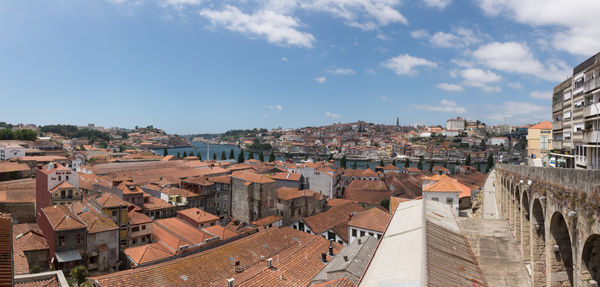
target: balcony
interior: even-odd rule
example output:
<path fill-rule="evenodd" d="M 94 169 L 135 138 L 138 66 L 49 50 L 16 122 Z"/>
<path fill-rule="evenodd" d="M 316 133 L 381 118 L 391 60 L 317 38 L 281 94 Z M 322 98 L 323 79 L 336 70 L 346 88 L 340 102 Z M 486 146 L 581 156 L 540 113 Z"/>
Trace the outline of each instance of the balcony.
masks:
<path fill-rule="evenodd" d="M 585 82 L 583 86 L 584 88 L 584 92 L 586 93 L 593 90 L 598 89 L 596 88 L 600 87 L 600 78 L 595 78 Z"/>
<path fill-rule="evenodd" d="M 584 135 L 583 141 L 587 143 L 600 143 L 600 131 L 588 131 L 590 132 L 585 132 Z"/>
<path fill-rule="evenodd" d="M 594 116 L 600 114 L 600 103 L 594 103 L 585 107 L 583 112 L 583 116 L 586 117 Z"/>
<path fill-rule="evenodd" d="M 556 122 L 552 122 L 552 130 L 561 130 L 562 128 L 562 121 L 558 121 Z"/>

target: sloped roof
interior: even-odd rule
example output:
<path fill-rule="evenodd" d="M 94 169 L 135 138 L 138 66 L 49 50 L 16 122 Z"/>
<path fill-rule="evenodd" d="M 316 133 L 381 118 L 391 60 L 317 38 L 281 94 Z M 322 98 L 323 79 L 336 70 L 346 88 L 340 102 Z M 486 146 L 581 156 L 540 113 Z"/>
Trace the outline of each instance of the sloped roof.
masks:
<path fill-rule="evenodd" d="M 144 214 L 139 212 L 134 211 L 136 210 L 132 210 L 128 212 L 128 223 L 131 225 L 137 225 L 141 224 L 148 223 L 152 222 L 152 219 Z"/>
<path fill-rule="evenodd" d="M 317 214 L 312 216 L 301 219 L 314 233 L 321 233 L 330 229 L 338 225 L 343 223 L 347 223 L 350 219 L 350 213 L 361 211 L 365 209 L 356 203 L 348 203 L 342 205 L 333 207 L 326 211 Z"/>
<path fill-rule="evenodd" d="M 277 195 L 278 199 L 285 200 L 289 200 L 301 197 L 308 197 L 312 196 L 316 193 L 310 190 L 300 190 L 296 188 L 284 187 L 280 187 L 282 188 L 277 189 Z"/>
<path fill-rule="evenodd" d="M 76 188 L 68 182 L 66 181 L 64 181 L 62 182 L 53 188 L 48 192 L 53 193 L 58 190 L 62 189 L 71 188 Z"/>
<path fill-rule="evenodd" d="M 280 180 L 295 181 L 299 181 L 302 175 L 300 173 L 284 172 L 278 172 L 280 173 L 276 173 L 270 177 L 273 179 Z"/>
<path fill-rule="evenodd" d="M 113 194 L 108 192 L 104 192 L 101 196 L 94 199 L 101 207 L 106 208 L 111 208 L 123 206 L 127 206 L 130 204 L 125 201 L 124 201 Z"/>
<path fill-rule="evenodd" d="M 228 239 L 236 236 L 241 235 L 240 234 L 234 231 L 228 229 L 223 226 L 217 224 L 212 226 L 202 228 L 202 230 L 206 232 L 215 236 L 217 236 L 222 240 Z"/>
<path fill-rule="evenodd" d="M 552 123 L 548 121 L 543 121 L 530 127 L 528 128 L 531 129 L 552 129 Z"/>
<path fill-rule="evenodd" d="M 263 184 L 264 183 L 269 183 L 276 182 L 270 178 L 269 177 L 258 174 L 251 172 L 241 171 L 239 172 L 234 172 L 232 175 L 233 178 L 241 179 L 250 182 Z"/>
<path fill-rule="evenodd" d="M 163 259 L 164 259 L 172 256 L 176 254 L 159 243 L 155 242 L 139 246 L 132 247 L 124 249 L 124 253 L 137 265 L 144 264 Z"/>
<path fill-rule="evenodd" d="M 250 223 L 257 226 L 265 226 L 276 222 L 282 219 L 282 217 L 277 215 L 271 215 L 252 222 Z"/>
<path fill-rule="evenodd" d="M 446 175 L 442 175 L 442 178 L 437 182 L 433 184 L 429 185 L 425 187 L 424 191 L 429 192 L 449 192 L 453 193 L 454 192 L 459 193 L 459 198 L 468 197 L 471 195 L 471 188 L 461 183 L 456 179 Z"/>
<path fill-rule="evenodd" d="M 42 250 L 49 249 L 47 242 L 43 233 L 39 228 L 37 224 L 33 223 L 22 223 L 13 225 L 13 236 L 15 236 L 17 244 L 21 250 L 25 251 L 29 251 Z"/>
<path fill-rule="evenodd" d="M 206 240 L 215 237 L 195 228 L 181 219 L 172 217 L 153 221 L 152 232 L 153 239 L 174 252 L 178 252 L 180 247 L 187 246 L 194 247 L 192 246 L 203 244 Z"/>
<path fill-rule="evenodd" d="M 373 208 L 359 212 L 351 218 L 351 219 L 348 223 L 349 226 L 357 227 L 359 228 L 381 232 L 384 232 L 386 227 L 389 222 L 391 218 L 390 214 L 378 208 Z"/>
<path fill-rule="evenodd" d="M 208 222 L 215 221 L 219 220 L 219 217 L 198 208 L 189 208 L 182 210 L 178 211 L 179 214 L 182 214 L 186 216 L 192 220 L 198 223 L 203 223 Z"/>
<path fill-rule="evenodd" d="M 119 228 L 111 219 L 96 211 L 96 210 L 92 208 L 78 215 L 86 224 L 88 233 L 96 233 L 114 230 L 116 230 Z"/>
<path fill-rule="evenodd" d="M 48 220 L 55 231 L 71 230 L 75 229 L 86 228 L 86 224 L 74 213 L 71 210 L 67 205 L 54 205 L 42 209 Z"/>
<path fill-rule="evenodd" d="M 340 278 L 320 283 L 309 285 L 312 287 L 353 287 L 358 286 L 344 277 L 340 277 Z"/>

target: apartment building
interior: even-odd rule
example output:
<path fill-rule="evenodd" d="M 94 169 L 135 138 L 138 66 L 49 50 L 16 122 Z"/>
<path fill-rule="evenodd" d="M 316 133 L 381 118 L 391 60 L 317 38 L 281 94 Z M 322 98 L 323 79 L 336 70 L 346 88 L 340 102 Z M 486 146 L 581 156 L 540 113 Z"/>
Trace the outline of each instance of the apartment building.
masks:
<path fill-rule="evenodd" d="M 552 149 L 550 163 L 555 166 L 562 167 L 584 169 L 600 169 L 600 103 L 600 82 L 598 78 L 600 74 L 600 52 L 580 64 L 573 69 L 573 75 L 554 88 L 552 107 L 553 122 L 552 127 Z"/>

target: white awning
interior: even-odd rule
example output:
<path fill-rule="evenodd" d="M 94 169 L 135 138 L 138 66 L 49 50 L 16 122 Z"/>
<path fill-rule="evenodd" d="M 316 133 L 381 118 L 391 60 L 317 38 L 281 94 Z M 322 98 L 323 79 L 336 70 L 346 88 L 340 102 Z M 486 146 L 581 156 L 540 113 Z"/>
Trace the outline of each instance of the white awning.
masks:
<path fill-rule="evenodd" d="M 78 250 L 69 250 L 65 251 L 59 251 L 55 252 L 55 256 L 58 262 L 66 262 L 77 261 L 82 259 L 81 255 Z"/>

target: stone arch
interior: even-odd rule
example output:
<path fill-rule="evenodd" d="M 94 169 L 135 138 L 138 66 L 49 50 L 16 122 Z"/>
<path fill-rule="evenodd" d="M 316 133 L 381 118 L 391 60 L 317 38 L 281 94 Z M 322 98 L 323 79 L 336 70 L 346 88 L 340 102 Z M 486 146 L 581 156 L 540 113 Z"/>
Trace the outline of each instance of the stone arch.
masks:
<path fill-rule="evenodd" d="M 533 226 L 531 230 L 531 252 L 532 282 L 532 286 L 536 287 L 539 286 L 545 286 L 546 280 L 546 255 L 545 224 L 545 219 L 543 206 L 540 199 L 535 199 L 532 204 L 531 214 L 531 218 Z"/>
<path fill-rule="evenodd" d="M 568 226 L 563 216 L 560 212 L 555 212 L 552 216 L 550 221 L 549 244 L 549 254 L 550 262 L 549 267 L 551 272 L 548 277 L 550 282 L 549 286 L 573 286 L 573 264 L 571 238 Z"/>
<path fill-rule="evenodd" d="M 525 262 L 529 262 L 531 257 L 530 250 L 531 246 L 530 245 L 530 235 L 531 231 L 530 214 L 530 210 L 529 191 L 525 189 L 522 193 L 521 206 L 521 243 L 522 257 Z"/>
<path fill-rule="evenodd" d="M 592 234 L 586 240 L 582 251 L 581 258 L 581 281 L 588 281 L 593 280 L 600 283 L 600 235 L 596 234 Z"/>
<path fill-rule="evenodd" d="M 513 227 L 515 240 L 518 246 L 521 242 L 521 220 L 522 216 L 521 207 L 520 189 L 519 185 L 517 185 L 515 190 L 514 199 L 514 216 Z"/>

